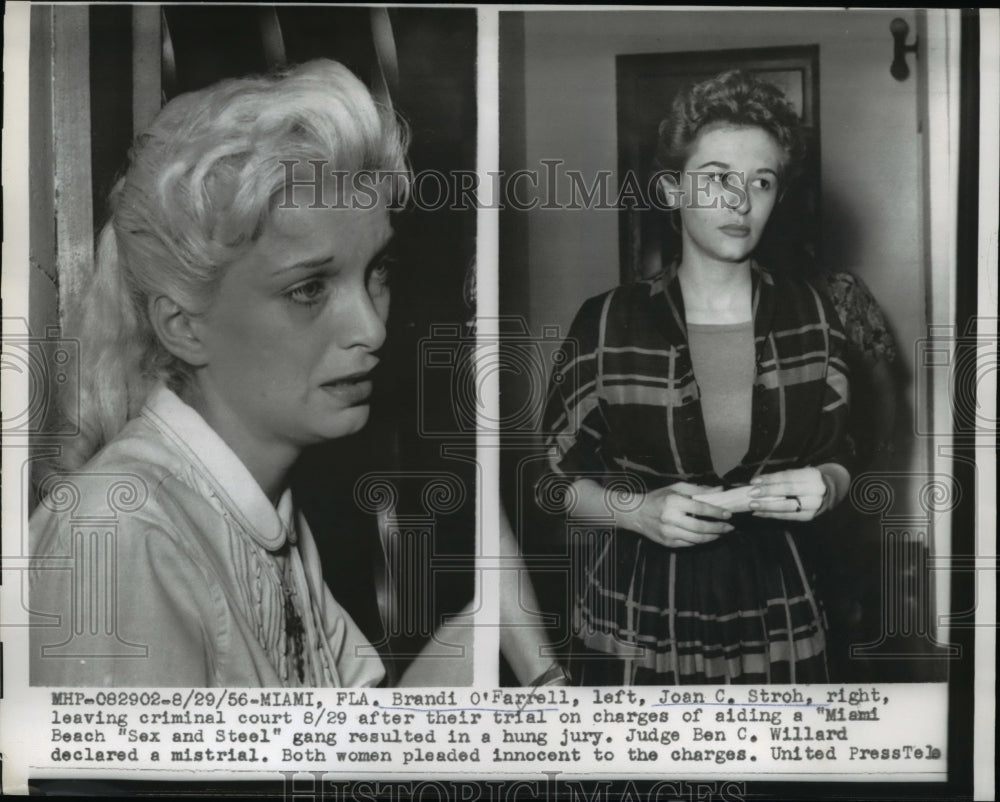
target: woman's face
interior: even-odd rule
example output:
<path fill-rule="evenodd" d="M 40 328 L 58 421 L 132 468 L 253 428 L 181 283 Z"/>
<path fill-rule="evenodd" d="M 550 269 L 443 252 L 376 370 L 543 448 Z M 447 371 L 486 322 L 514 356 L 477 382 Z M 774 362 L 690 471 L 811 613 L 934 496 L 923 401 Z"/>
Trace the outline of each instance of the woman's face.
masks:
<path fill-rule="evenodd" d="M 778 179 L 784 155 L 776 140 L 762 128 L 720 125 L 706 127 L 697 136 L 686 163 L 681 181 L 681 213 L 684 262 L 708 260 L 719 263 L 741 263 L 749 257 L 758 243 L 778 197 Z"/>
<path fill-rule="evenodd" d="M 385 340 L 389 298 L 384 252 L 392 233 L 385 204 L 369 208 L 310 208 L 307 202 L 294 209 L 276 208 L 254 248 L 227 268 L 211 308 L 192 323 L 203 348 L 205 364 L 195 372 L 197 408 L 240 455 L 246 450 L 265 453 L 274 448 L 285 451 L 354 433 L 367 422 L 372 385 L 370 373 L 379 361 L 376 353 Z"/>

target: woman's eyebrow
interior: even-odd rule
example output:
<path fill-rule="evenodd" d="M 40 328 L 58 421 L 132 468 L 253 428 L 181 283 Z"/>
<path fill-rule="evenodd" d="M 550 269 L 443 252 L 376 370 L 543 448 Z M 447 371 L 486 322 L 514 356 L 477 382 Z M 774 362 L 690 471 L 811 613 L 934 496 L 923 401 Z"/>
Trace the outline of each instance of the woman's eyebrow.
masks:
<path fill-rule="evenodd" d="M 370 265 L 385 257 L 392 247 L 394 239 L 394 235 L 390 234 L 379 249 L 371 258 L 367 264 Z"/>
<path fill-rule="evenodd" d="M 717 161 L 710 161 L 700 165 L 697 169 L 701 169 L 712 166 L 728 169 L 730 165 L 726 163 Z"/>
<path fill-rule="evenodd" d="M 281 274 L 295 270 L 301 270 L 312 269 L 329 266 L 333 264 L 335 260 L 333 256 L 323 256 L 305 260 L 281 267 L 274 271 L 274 275 Z"/>

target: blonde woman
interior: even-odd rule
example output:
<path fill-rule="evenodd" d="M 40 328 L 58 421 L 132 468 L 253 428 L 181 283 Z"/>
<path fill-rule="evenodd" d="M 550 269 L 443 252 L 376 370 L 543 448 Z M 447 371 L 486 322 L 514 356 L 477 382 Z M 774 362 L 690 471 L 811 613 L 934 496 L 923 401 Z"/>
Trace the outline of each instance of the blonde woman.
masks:
<path fill-rule="evenodd" d="M 289 491 L 289 473 L 304 447 L 353 433 L 364 426 L 390 300 L 383 254 L 391 237 L 390 210 L 406 192 L 405 136 L 393 115 L 376 104 L 362 82 L 337 62 L 318 60 L 272 76 L 231 80 L 173 99 L 135 144 L 126 173 L 111 194 L 111 218 L 99 237 L 96 270 L 66 333 L 80 340 L 82 387 L 69 406 L 78 410 L 81 436 L 63 453 L 63 475 L 55 474 L 30 524 L 36 570 L 32 573 L 31 606 L 49 624 L 32 629 L 32 684 L 112 686 L 354 686 L 379 684 L 385 672 L 379 658 L 323 580 L 316 545 Z M 124 476 L 134 489 L 133 506 L 117 515 L 110 589 L 115 642 L 129 648 L 73 656 L 87 602 L 79 593 L 88 577 L 49 567 L 74 554 L 73 521 L 106 513 L 108 482 Z M 363 191 L 350 178 L 368 174 Z M 372 180 L 372 172 L 392 175 L 389 181 Z"/>

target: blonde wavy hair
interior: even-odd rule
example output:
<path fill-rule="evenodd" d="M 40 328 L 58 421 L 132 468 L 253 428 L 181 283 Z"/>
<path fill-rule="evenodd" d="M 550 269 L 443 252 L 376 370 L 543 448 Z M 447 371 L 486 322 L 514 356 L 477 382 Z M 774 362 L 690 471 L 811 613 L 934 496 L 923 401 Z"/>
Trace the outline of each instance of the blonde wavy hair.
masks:
<path fill-rule="evenodd" d="M 394 204 L 405 200 L 409 173 L 406 163 L 406 128 L 390 110 L 378 105 L 362 82 L 340 63 L 318 59 L 271 75 L 233 79 L 175 98 L 163 108 L 148 130 L 135 140 L 125 173 L 110 194 L 110 219 L 98 237 L 95 270 L 74 309 L 69 311 L 65 335 L 80 340 L 80 385 L 69 390 L 61 406 L 79 422 L 79 435 L 65 447 L 59 461 L 61 469 L 78 469 L 140 411 L 152 387 L 160 380 L 179 390 L 188 376 L 188 366 L 168 352 L 157 339 L 147 314 L 150 299 L 164 294 L 195 315 L 209 307 L 225 268 L 252 247 L 289 180 L 286 163 L 322 161 L 325 169 L 352 174 L 369 171 L 393 173 Z"/>

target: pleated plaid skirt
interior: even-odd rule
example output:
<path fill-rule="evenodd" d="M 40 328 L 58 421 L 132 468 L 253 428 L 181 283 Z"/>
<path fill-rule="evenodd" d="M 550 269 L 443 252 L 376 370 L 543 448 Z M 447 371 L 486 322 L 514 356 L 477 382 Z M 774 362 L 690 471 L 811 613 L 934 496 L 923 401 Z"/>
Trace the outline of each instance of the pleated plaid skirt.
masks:
<path fill-rule="evenodd" d="M 671 550 L 628 530 L 592 532 L 578 544 L 574 624 L 577 641 L 571 659 L 571 673 L 582 685 L 773 683 L 827 682 L 824 618 L 811 578 L 791 532 L 753 519 L 710 544 Z"/>

